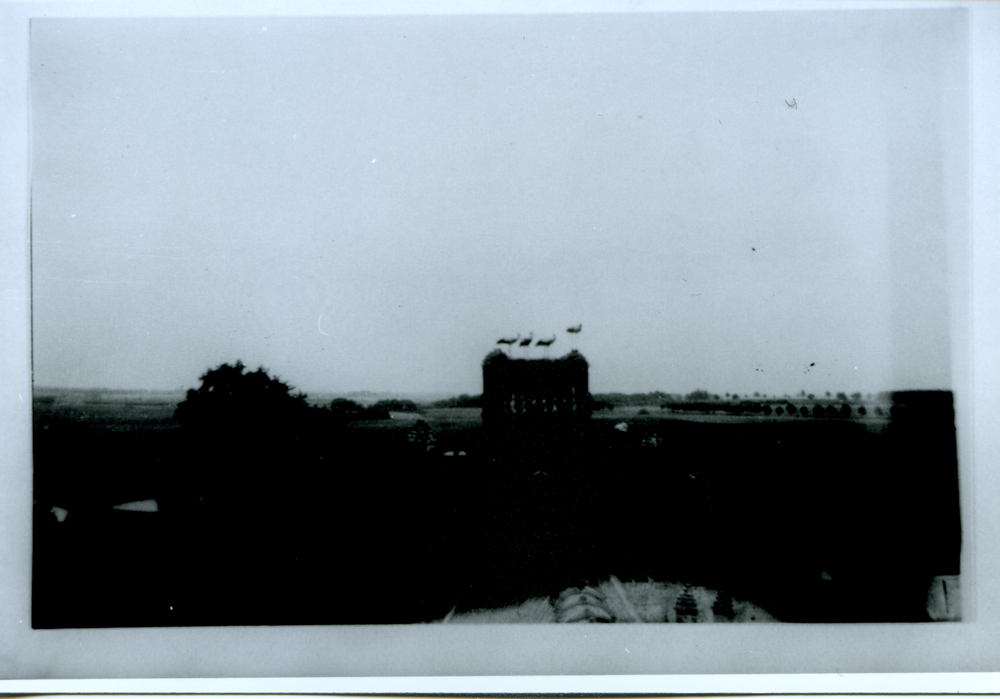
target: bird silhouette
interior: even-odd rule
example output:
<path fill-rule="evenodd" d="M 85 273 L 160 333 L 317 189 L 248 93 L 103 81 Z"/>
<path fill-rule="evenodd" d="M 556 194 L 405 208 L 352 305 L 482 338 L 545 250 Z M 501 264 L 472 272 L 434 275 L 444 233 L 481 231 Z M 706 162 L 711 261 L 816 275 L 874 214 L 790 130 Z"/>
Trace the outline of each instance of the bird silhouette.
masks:
<path fill-rule="evenodd" d="M 549 347 L 556 341 L 556 336 L 554 335 L 549 339 L 540 339 L 536 341 L 535 346 L 538 347 L 544 347 L 544 355 L 547 359 Z"/>
<path fill-rule="evenodd" d="M 512 338 L 502 338 L 497 341 L 496 345 L 507 345 L 508 349 L 512 345 L 518 342 L 520 336 L 519 333 L 516 337 Z"/>
<path fill-rule="evenodd" d="M 576 334 L 582 331 L 582 324 L 578 324 L 578 325 L 571 327 L 566 330 L 569 333 Z"/>
<path fill-rule="evenodd" d="M 530 345 L 533 340 L 533 331 L 525 338 L 520 341 L 519 346 L 522 347 L 526 347 L 530 346 Z"/>

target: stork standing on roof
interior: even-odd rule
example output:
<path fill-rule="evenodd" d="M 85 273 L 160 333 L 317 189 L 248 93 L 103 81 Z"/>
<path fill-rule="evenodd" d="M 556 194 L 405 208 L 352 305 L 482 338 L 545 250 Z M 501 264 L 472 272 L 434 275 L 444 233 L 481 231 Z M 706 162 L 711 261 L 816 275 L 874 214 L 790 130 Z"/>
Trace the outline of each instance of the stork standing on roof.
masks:
<path fill-rule="evenodd" d="M 557 340 L 556 335 L 554 335 L 549 339 L 540 339 L 536 341 L 535 346 L 538 347 L 540 346 L 545 348 L 544 352 L 546 357 L 548 356 L 548 348 Z"/>
<path fill-rule="evenodd" d="M 523 348 L 531 347 L 530 346 L 533 340 L 533 330 L 528 336 L 524 338 L 519 342 L 519 346 Z"/>
<path fill-rule="evenodd" d="M 502 338 L 497 341 L 496 345 L 507 345 L 508 353 L 509 355 L 511 346 L 519 341 L 520 337 L 519 333 L 516 337 L 512 338 Z"/>
<path fill-rule="evenodd" d="M 566 332 L 570 334 L 575 338 L 582 330 L 582 323 L 572 326 L 566 329 Z M 574 349 L 575 351 L 575 346 Z"/>

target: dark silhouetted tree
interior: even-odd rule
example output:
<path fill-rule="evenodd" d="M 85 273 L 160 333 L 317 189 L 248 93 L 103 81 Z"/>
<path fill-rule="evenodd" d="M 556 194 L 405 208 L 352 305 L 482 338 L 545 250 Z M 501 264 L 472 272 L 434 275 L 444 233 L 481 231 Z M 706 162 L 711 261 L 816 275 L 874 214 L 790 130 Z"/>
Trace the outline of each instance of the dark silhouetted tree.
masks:
<path fill-rule="evenodd" d="M 187 391 L 186 400 L 179 404 L 175 416 L 182 427 L 204 428 L 216 430 L 223 425 L 240 426 L 275 425 L 304 415 L 309 409 L 305 394 L 291 392 L 295 389 L 276 378 L 272 378 L 263 367 L 248 373 L 245 366 L 240 360 L 231 365 L 226 363 L 200 376 L 201 387 Z"/>
<path fill-rule="evenodd" d="M 203 374 L 199 388 L 189 390 L 185 401 L 179 404 L 175 414 L 189 456 L 184 466 L 190 471 L 191 485 L 206 502 L 256 501 L 266 499 L 268 495 L 279 498 L 282 487 L 291 487 L 317 455 L 309 449 L 318 443 L 314 438 L 329 415 L 328 411 L 311 408 L 302 394 L 261 368 L 249 373 L 241 361 L 231 364 L 224 364 Z"/>

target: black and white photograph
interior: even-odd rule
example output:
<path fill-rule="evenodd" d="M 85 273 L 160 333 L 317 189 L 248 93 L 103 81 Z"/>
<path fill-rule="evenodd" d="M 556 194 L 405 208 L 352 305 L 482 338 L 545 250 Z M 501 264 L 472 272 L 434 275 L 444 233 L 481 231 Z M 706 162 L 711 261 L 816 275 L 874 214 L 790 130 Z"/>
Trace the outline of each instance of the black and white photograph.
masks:
<path fill-rule="evenodd" d="M 33 377 L 35 513 L 34 627 L 356 623 L 920 621 L 960 619 L 958 481 L 950 375 L 948 235 L 963 221 L 948 206 L 963 193 L 961 163 L 946 151 L 962 144 L 965 124 L 949 117 L 949 91 L 963 74 L 961 12 L 912 11 L 904 24 L 893 14 L 755 16 L 350 18 L 317 20 L 34 20 L 31 28 Z"/>
<path fill-rule="evenodd" d="M 418 627 L 434 633 L 524 625 L 683 624 L 784 628 L 923 629 L 971 621 L 968 433 L 972 217 L 970 27 L 967 7 L 940 5 L 856 10 L 366 13 L 308 16 L 35 16 L 28 27 L 28 269 L 30 288 L 30 628 L 36 630 L 225 627 Z"/>

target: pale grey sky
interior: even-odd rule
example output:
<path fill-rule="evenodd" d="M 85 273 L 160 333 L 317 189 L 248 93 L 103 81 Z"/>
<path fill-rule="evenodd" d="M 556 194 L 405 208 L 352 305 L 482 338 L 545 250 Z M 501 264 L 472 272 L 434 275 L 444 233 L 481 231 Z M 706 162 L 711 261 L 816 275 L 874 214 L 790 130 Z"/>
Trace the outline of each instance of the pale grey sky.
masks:
<path fill-rule="evenodd" d="M 592 391 L 847 392 L 950 387 L 951 326 L 968 206 L 966 12 L 961 9 L 898 11 L 345 18 L 34 20 L 31 33 L 33 337 L 35 383 L 48 386 L 170 389 L 193 386 L 205 368 L 238 358 L 270 368 L 306 392 L 361 390 L 479 392 L 481 359 L 504 334 L 558 335 L 552 357 L 577 346 L 590 359 Z M 563 329 L 581 321 L 585 328 L 575 343 Z"/>

